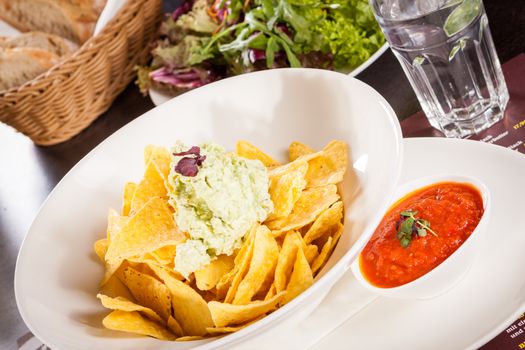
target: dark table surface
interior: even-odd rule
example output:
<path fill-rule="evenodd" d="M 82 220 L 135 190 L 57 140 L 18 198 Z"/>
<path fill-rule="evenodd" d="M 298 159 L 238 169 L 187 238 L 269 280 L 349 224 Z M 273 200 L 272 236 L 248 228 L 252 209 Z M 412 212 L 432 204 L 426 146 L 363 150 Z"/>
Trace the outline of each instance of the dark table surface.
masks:
<path fill-rule="evenodd" d="M 13 283 L 16 258 L 19 248 L 28 229 L 39 208 L 49 193 L 62 177 L 87 153 L 115 131 L 135 118 L 154 107 L 150 100 L 141 96 L 134 84 L 131 85 L 117 98 L 111 108 L 88 128 L 68 142 L 50 147 L 40 147 L 33 145 L 30 140 L 5 125 L 0 124 L 0 349 L 15 349 L 17 339 L 28 331 L 18 312 L 15 301 Z M 381 93 L 392 106 L 401 121 L 421 109 L 402 69 L 389 50 L 361 74 L 357 78 L 369 84 Z M 502 63 L 525 51 L 525 0 L 484 0 L 486 10 L 497 51 Z"/>

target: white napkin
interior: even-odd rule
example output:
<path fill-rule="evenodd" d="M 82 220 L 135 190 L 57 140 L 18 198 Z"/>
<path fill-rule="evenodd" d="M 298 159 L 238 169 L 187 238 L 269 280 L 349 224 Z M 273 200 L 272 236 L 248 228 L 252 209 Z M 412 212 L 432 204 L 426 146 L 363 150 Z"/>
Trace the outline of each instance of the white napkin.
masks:
<path fill-rule="evenodd" d="M 125 4 L 126 0 L 108 0 L 105 7 L 102 12 L 98 20 L 94 31 L 94 35 L 97 35 L 113 17 L 117 14 L 124 4 Z"/>
<path fill-rule="evenodd" d="M 106 25 L 119 11 L 126 2 L 126 0 L 108 0 L 97 22 L 93 35 L 97 35 Z M 0 36 L 15 36 L 21 33 L 19 31 L 8 24 L 1 20 L 0 21 Z"/>
<path fill-rule="evenodd" d="M 1 20 L 0 21 L 0 36 L 15 36 L 19 34 L 21 33 L 16 29 Z"/>

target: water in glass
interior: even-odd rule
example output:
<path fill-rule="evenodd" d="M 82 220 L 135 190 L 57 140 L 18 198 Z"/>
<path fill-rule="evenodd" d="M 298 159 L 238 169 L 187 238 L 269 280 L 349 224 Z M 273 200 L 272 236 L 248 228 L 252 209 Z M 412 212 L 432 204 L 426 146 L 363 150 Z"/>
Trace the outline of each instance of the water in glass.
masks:
<path fill-rule="evenodd" d="M 481 0 L 370 0 L 379 23 L 394 53 L 400 62 L 431 125 L 440 130 L 448 137 L 464 137 L 483 130 L 502 119 L 509 96 L 489 28 L 487 17 Z"/>

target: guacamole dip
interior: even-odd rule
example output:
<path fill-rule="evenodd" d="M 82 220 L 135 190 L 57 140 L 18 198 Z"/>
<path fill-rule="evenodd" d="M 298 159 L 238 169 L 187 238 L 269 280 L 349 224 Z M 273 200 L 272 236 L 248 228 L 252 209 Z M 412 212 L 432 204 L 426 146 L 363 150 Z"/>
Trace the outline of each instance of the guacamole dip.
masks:
<path fill-rule="evenodd" d="M 273 210 L 273 205 L 268 192 L 269 182 L 267 170 L 259 160 L 249 160 L 226 151 L 223 147 L 211 143 L 190 147 L 178 142 L 173 149 L 173 156 L 169 181 L 173 189 L 169 193 L 171 205 L 175 208 L 175 219 L 180 229 L 189 234 L 189 239 L 184 243 L 177 246 L 175 262 L 175 269 L 185 277 L 208 264 L 219 254 L 231 255 L 235 249 L 240 247 L 244 236 L 255 222 L 263 222 Z"/>

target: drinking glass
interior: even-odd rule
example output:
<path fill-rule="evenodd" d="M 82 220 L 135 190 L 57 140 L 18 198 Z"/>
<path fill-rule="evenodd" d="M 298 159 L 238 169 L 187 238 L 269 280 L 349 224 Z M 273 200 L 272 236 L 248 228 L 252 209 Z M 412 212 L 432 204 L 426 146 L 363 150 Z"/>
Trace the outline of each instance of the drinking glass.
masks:
<path fill-rule="evenodd" d="M 448 137 L 463 137 L 482 131 L 502 119 L 509 96 L 492 38 L 482 0 L 369 0 L 377 20 L 395 55 L 399 61 L 415 92 L 423 110 L 432 126 L 440 130 Z"/>

